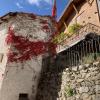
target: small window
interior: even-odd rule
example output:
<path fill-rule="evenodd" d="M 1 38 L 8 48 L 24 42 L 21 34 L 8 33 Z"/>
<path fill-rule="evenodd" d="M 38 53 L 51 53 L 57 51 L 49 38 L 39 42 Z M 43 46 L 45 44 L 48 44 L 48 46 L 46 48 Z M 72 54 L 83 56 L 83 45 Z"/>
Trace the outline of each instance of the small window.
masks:
<path fill-rule="evenodd" d="M 0 64 L 2 62 L 3 58 L 4 55 L 1 53 L 0 54 Z"/>
<path fill-rule="evenodd" d="M 19 100 L 30 100 L 28 98 L 28 94 L 26 93 L 22 93 L 20 94 L 19 95 Z"/>

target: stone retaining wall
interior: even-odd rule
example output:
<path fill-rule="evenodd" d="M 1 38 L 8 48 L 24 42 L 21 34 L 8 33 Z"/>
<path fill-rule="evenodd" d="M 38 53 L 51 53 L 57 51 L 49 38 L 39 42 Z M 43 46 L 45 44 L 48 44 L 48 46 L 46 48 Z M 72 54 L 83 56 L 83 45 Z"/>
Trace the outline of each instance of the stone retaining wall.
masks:
<path fill-rule="evenodd" d="M 62 75 L 62 80 L 61 89 L 60 93 L 63 95 L 60 97 L 59 98 L 59 100 L 60 100 L 60 98 L 64 98 L 61 100 L 66 100 L 67 97 L 67 100 L 100 100 L 100 93 L 99 95 L 100 91 L 100 63 L 97 62 L 92 64 L 89 65 L 89 64 L 81 66 L 79 66 L 78 70 L 76 66 L 75 68 L 73 67 L 71 71 L 67 68 L 65 70 Z M 69 86 L 70 84 L 70 88 L 74 91 L 73 92 L 72 96 L 71 96 L 67 94 L 65 94 L 65 88 Z"/>
<path fill-rule="evenodd" d="M 96 62 L 92 64 L 79 65 L 81 66 L 77 67 L 73 67 L 72 69 L 60 67 L 61 68 L 57 68 L 55 65 L 51 65 L 54 67 L 48 67 L 48 69 L 44 70 L 41 77 L 40 82 L 38 89 L 37 100 L 100 100 L 100 62 Z"/>

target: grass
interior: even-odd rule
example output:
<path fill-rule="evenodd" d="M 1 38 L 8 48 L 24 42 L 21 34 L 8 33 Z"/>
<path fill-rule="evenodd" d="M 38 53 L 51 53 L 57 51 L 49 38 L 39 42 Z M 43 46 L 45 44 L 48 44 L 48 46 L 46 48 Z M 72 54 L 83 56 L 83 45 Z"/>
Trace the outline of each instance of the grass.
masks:
<path fill-rule="evenodd" d="M 84 57 L 83 56 L 82 63 L 84 64 L 88 64 L 93 63 L 96 59 L 96 61 L 100 61 L 100 53 L 92 53 L 88 55 Z"/>
<path fill-rule="evenodd" d="M 72 89 L 70 85 L 69 85 L 65 87 L 65 93 L 64 91 L 65 97 L 70 97 L 74 95 L 73 89 Z"/>

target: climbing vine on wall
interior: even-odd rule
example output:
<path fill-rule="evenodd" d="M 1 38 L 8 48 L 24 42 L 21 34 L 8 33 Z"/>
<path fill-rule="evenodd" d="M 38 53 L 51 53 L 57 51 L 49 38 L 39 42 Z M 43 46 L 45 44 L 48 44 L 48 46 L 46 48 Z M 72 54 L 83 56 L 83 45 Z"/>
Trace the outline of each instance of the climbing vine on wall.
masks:
<path fill-rule="evenodd" d="M 8 54 L 8 61 L 13 62 L 19 61 L 24 62 L 22 61 L 30 60 L 33 56 L 37 56 L 47 52 L 54 54 L 56 53 L 56 45 L 49 40 L 48 42 L 38 41 L 36 42 L 32 41 L 28 41 L 30 40 L 22 36 L 16 36 L 13 29 L 10 27 L 8 31 L 8 35 L 6 39 L 6 42 L 9 46 L 11 43 L 11 47 L 10 50 Z"/>

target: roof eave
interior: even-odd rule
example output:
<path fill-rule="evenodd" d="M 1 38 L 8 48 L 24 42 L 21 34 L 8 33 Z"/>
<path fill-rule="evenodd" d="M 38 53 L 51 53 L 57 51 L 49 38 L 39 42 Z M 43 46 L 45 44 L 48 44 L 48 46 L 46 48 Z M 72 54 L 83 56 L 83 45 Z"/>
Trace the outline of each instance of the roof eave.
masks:
<path fill-rule="evenodd" d="M 71 0 L 70 0 L 67 5 L 66 7 L 59 18 L 58 17 L 58 22 L 61 20 L 66 11 L 73 1 Z"/>

